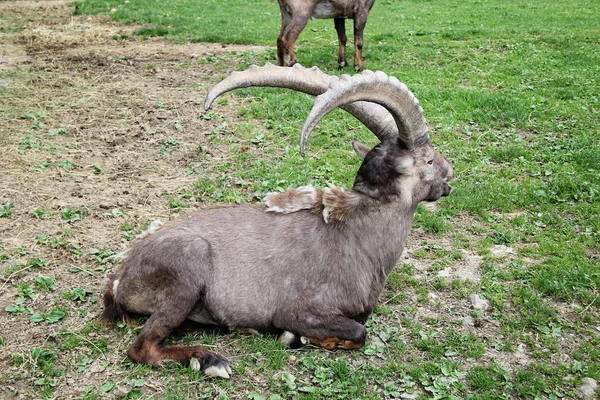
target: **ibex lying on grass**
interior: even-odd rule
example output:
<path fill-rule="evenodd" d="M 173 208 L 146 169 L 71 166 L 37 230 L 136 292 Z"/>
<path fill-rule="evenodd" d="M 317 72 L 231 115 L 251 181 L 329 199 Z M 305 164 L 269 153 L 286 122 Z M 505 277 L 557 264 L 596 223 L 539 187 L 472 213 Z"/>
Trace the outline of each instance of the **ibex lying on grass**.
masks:
<path fill-rule="evenodd" d="M 229 377 L 230 371 L 227 360 L 199 346 L 162 346 L 162 342 L 187 319 L 203 324 L 283 333 L 280 340 L 294 346 L 309 343 L 329 349 L 339 348 L 354 349 L 364 345 L 366 332 L 363 324 L 374 308 L 388 276 L 403 251 L 417 205 L 422 201 L 434 201 L 452 192 L 448 183 L 454 176 L 452 164 L 432 148 L 419 102 L 403 83 L 380 72 L 367 71 L 355 76 L 330 77 L 317 69 L 305 69 L 298 64 L 291 69 L 269 65 L 233 73 L 209 92 L 204 106 L 208 109 L 216 97 L 232 89 L 251 86 L 282 87 L 319 95 L 301 133 L 301 153 L 311 131 L 322 117 L 335 108 L 342 107 L 364 122 L 382 141 L 371 150 L 358 142 L 353 143 L 355 151 L 364 159 L 350 191 L 335 187 L 319 190 L 309 186 L 269 195 L 265 205 L 238 205 L 196 211 L 165 224 L 138 242 L 127 257 L 120 272 L 110 278 L 104 301 L 106 320 L 138 313 L 150 316 L 128 354 L 135 362 L 157 364 L 166 359 L 178 361 L 213 376 Z"/>
<path fill-rule="evenodd" d="M 281 12 L 282 20 L 281 30 L 277 42 L 277 57 L 279 66 L 293 66 L 297 61 L 294 51 L 296 41 L 311 17 L 322 18 L 333 18 L 339 41 L 338 65 L 340 69 L 347 66 L 346 55 L 346 46 L 345 19 L 354 19 L 354 69 L 363 71 L 362 51 L 363 45 L 363 33 L 369 13 L 375 0 L 278 0 Z"/>

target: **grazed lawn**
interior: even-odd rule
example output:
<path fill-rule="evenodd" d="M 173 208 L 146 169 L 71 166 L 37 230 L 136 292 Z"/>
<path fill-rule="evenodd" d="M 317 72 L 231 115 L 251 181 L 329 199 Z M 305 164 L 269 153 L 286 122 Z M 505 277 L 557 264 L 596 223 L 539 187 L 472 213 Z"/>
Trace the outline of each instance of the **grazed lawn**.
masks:
<path fill-rule="evenodd" d="M 421 101 L 437 148 L 457 166 L 456 190 L 433 209 L 420 208 L 404 261 L 393 273 L 374 316 L 368 321 L 369 341 L 364 349 L 351 352 L 287 351 L 273 337 L 207 333 L 174 338 L 181 343 L 205 343 L 232 360 L 235 375 L 231 381 L 217 381 L 172 364 L 156 370 L 132 364 L 124 355 L 139 328 L 123 326 L 104 328 L 96 323 L 104 273 L 117 268 L 108 257 L 120 251 L 152 218 L 168 218 L 189 209 L 219 203 L 259 201 L 265 193 L 308 183 L 350 186 L 358 164 L 348 144 L 354 137 L 373 145 L 374 137 L 349 116 L 337 111 L 324 119 L 312 136 L 304 159 L 298 155 L 298 132 L 311 106 L 311 97 L 273 89 L 249 89 L 224 96 L 207 114 L 200 109 L 206 89 L 232 70 L 276 60 L 274 46 L 279 27 L 278 5 L 264 0 L 176 1 L 108 0 L 76 3 L 74 25 L 69 18 L 73 10 L 59 4 L 43 15 L 16 2 L 0 4 L 8 17 L 0 25 L 0 42 L 17 44 L 28 51 L 30 63 L 0 70 L 0 144 L 10 155 L 1 161 L 0 233 L 1 364 L 0 381 L 6 392 L 45 397 L 266 398 L 391 398 L 415 394 L 423 398 L 573 398 L 584 377 L 600 380 L 600 146 L 599 121 L 600 9 L 593 1 L 557 1 L 547 4 L 519 1 L 377 1 L 365 30 L 365 67 L 394 75 L 407 84 Z M 337 44 L 332 21 L 310 20 L 297 45 L 299 62 L 335 75 Z M 474 293 L 489 301 L 487 309 L 473 309 L 470 297 Z M 227 43 L 227 49 L 217 45 L 181 45 L 190 41 Z M 108 14 L 118 23 L 109 23 L 87 14 Z"/>

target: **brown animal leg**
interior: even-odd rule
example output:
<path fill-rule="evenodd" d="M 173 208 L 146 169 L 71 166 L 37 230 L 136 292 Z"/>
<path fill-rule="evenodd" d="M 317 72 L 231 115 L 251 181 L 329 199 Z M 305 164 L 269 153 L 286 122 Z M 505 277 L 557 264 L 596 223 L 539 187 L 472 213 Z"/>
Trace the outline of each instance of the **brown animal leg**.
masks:
<path fill-rule="evenodd" d="M 286 26 L 282 28 L 282 32 L 277 42 L 278 48 L 278 62 L 284 66 L 292 66 L 298 62 L 294 50 L 296 41 L 308 21 L 308 17 L 304 18 L 302 16 L 298 17 L 294 16 L 292 21 Z"/>
<path fill-rule="evenodd" d="M 367 19 L 368 10 L 365 15 L 356 15 L 354 22 L 354 39 L 355 43 L 354 63 L 354 67 L 356 71 L 360 71 L 364 70 L 363 62 L 362 58 L 363 42 L 363 34 Z"/>
<path fill-rule="evenodd" d="M 280 1 L 280 5 L 282 22 L 280 33 L 277 40 L 277 61 L 279 66 L 284 66 L 285 58 L 288 56 L 289 52 L 286 47 L 286 44 L 283 39 L 286 27 L 289 26 L 292 16 L 288 11 L 286 11 L 284 7 Z"/>
<path fill-rule="evenodd" d="M 337 338 L 328 338 L 324 339 L 314 338 L 307 338 L 310 343 L 311 344 L 322 347 L 329 350 L 333 350 L 337 348 L 340 348 L 349 350 L 353 349 L 357 349 L 363 346 L 365 342 L 355 342 L 348 340 L 341 340 Z"/>
<path fill-rule="evenodd" d="M 338 68 L 341 69 L 345 68 L 347 66 L 346 55 L 346 47 L 347 39 L 345 31 L 345 18 L 335 18 L 334 21 L 335 28 L 338 36 L 339 45 L 338 62 Z"/>
<path fill-rule="evenodd" d="M 288 336 L 287 344 L 293 347 L 299 342 L 306 344 L 310 343 L 331 350 L 336 348 L 351 349 L 357 349 L 364 345 L 366 337 L 366 330 L 364 326 L 356 321 L 342 316 L 335 316 L 317 317 L 312 315 L 295 318 L 285 329 L 289 332 L 293 332 L 294 337 Z M 306 324 L 310 320 L 310 325 Z"/>
<path fill-rule="evenodd" d="M 173 329 L 179 326 L 185 319 L 189 310 L 185 307 L 185 303 L 174 303 L 183 307 L 176 310 L 161 311 L 153 313 L 144 326 L 142 331 L 128 352 L 128 356 L 135 362 L 159 365 L 165 360 L 172 360 L 189 366 L 193 369 L 202 371 L 207 375 L 228 378 L 231 371 L 227 359 L 210 352 L 201 346 L 162 346 L 162 342 L 169 336 Z"/>
<path fill-rule="evenodd" d="M 280 34 L 277 41 L 277 52 L 278 64 L 281 66 L 292 66 L 297 63 L 297 59 L 295 55 L 294 49 L 296 41 L 306 25 L 315 7 L 308 9 L 301 7 L 297 9 L 288 9 L 289 4 L 284 4 L 283 0 L 279 2 L 282 18 L 282 24 Z"/>

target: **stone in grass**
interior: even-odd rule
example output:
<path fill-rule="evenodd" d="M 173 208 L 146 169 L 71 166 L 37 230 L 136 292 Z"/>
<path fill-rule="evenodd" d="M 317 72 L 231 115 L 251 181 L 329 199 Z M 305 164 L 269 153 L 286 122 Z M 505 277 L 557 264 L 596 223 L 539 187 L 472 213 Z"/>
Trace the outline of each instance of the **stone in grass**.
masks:
<path fill-rule="evenodd" d="M 417 399 L 420 395 L 420 393 L 416 392 L 412 393 L 402 393 L 400 396 L 401 399 L 408 400 L 412 400 Z"/>
<path fill-rule="evenodd" d="M 577 388 L 578 396 L 583 399 L 591 399 L 596 398 L 597 381 L 591 378 L 587 377 L 582 379 L 582 384 Z"/>
<path fill-rule="evenodd" d="M 514 249 L 510 247 L 503 245 L 494 245 L 490 250 L 491 254 L 495 257 L 506 257 L 512 254 L 514 254 Z"/>
<path fill-rule="evenodd" d="M 489 301 L 482 298 L 477 294 L 472 294 L 470 297 L 473 309 L 478 310 L 483 312 L 487 310 L 489 307 Z"/>
<path fill-rule="evenodd" d="M 478 283 L 481 281 L 482 277 L 481 269 L 480 268 L 483 258 L 482 256 L 468 254 L 465 258 L 463 263 L 459 264 L 455 274 L 457 278 L 464 282 L 467 281 Z"/>
<path fill-rule="evenodd" d="M 452 273 L 452 268 L 450 267 L 448 267 L 438 272 L 438 277 L 445 278 L 446 278 L 450 277 Z"/>

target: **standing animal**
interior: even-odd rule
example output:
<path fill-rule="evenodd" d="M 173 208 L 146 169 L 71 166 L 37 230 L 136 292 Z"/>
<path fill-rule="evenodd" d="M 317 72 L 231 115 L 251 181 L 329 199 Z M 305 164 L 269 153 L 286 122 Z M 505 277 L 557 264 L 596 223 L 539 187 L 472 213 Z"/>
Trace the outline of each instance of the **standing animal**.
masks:
<path fill-rule="evenodd" d="M 348 65 L 346 59 L 346 47 L 347 39 L 345 31 L 345 19 L 354 19 L 354 68 L 359 71 L 364 70 L 362 58 L 363 33 L 369 13 L 375 0 L 278 0 L 282 18 L 281 30 L 277 42 L 277 57 L 279 66 L 293 66 L 297 61 L 294 49 L 296 41 L 311 17 L 327 19 L 333 18 L 339 42 L 338 67 L 342 69 Z"/>
<path fill-rule="evenodd" d="M 423 201 L 435 201 L 451 192 L 448 182 L 454 177 L 453 165 L 433 148 L 419 102 L 404 84 L 381 72 L 366 71 L 354 76 L 331 77 L 314 68 L 307 69 L 298 64 L 291 68 L 267 65 L 233 73 L 210 90 L 205 103 L 206 110 L 219 95 L 236 88 L 254 86 L 272 86 L 319 94 L 302 130 L 301 149 L 302 154 L 309 135 L 320 119 L 333 109 L 342 107 L 364 122 L 381 141 L 373 149 L 354 141 L 353 148 L 364 159 L 357 173 L 351 190 L 333 187 L 320 190 L 307 186 L 267 196 L 266 205 L 235 205 L 195 211 L 165 224 L 136 243 L 129 252 L 120 271 L 110 277 L 104 300 L 104 318 L 109 320 L 138 314 L 150 316 L 127 354 L 134 362 L 156 364 L 166 360 L 175 360 L 212 376 L 229 377 L 231 370 L 226 359 L 200 346 L 163 346 L 163 341 L 187 319 L 201 324 L 281 333 L 281 340 L 292 347 L 308 343 L 330 349 L 356 349 L 365 343 L 366 331 L 363 324 L 372 311 L 389 275 L 403 251 L 417 205 Z"/>

